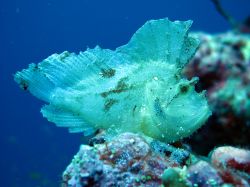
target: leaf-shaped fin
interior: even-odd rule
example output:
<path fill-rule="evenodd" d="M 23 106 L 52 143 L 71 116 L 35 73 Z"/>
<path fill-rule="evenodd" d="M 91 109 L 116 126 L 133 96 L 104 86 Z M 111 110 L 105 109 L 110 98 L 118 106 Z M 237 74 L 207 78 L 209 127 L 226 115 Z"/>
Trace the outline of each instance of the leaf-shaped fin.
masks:
<path fill-rule="evenodd" d="M 117 51 L 126 54 L 132 58 L 135 62 L 152 61 L 163 61 L 167 63 L 174 64 L 179 63 L 182 51 L 183 48 L 187 48 L 182 44 L 191 44 L 186 42 L 188 31 L 193 21 L 183 21 L 185 22 L 178 21 L 172 22 L 167 19 L 161 19 L 159 20 L 152 20 L 145 23 L 133 36 L 127 45 L 125 45 L 117 49 Z M 197 48 L 197 45 L 189 46 L 191 48 Z M 189 57 L 189 55 L 181 57 Z M 187 58 L 185 62 L 186 64 Z"/>
<path fill-rule="evenodd" d="M 196 50 L 197 50 L 199 45 L 200 45 L 200 41 L 198 39 L 191 37 L 187 37 L 185 41 L 184 40 L 184 44 L 181 51 L 179 64 L 182 69 L 189 61 L 195 54 Z"/>
<path fill-rule="evenodd" d="M 51 92 L 56 88 L 62 88 L 64 89 L 72 87 L 76 84 L 83 80 L 93 76 L 93 75 L 105 78 L 109 78 L 115 75 L 115 71 L 114 67 L 121 63 L 121 60 L 124 64 L 129 63 L 118 54 L 114 55 L 114 51 L 106 49 L 101 49 L 99 46 L 93 49 L 89 49 L 84 52 L 82 52 L 78 55 L 74 53 L 64 52 L 60 54 L 54 54 L 50 56 L 37 65 L 31 64 L 28 69 L 16 73 L 15 80 L 23 89 L 28 90 L 34 95 L 40 99 L 49 102 L 50 100 Z"/>
<path fill-rule="evenodd" d="M 93 127 L 89 127 L 89 124 L 84 121 L 81 116 L 65 109 L 61 108 L 51 105 L 44 105 L 46 106 L 42 107 L 41 111 L 44 117 L 45 117 L 49 120 L 48 121 L 55 123 L 58 127 L 68 127 L 70 132 L 84 132 L 85 135 L 89 135 L 95 132 L 95 130 Z"/>
<path fill-rule="evenodd" d="M 49 92 L 54 88 L 54 84 L 44 75 L 39 71 L 38 66 L 38 65 L 31 63 L 33 64 L 30 64 L 28 69 L 25 69 L 20 72 L 18 72 L 16 73 L 14 78 L 16 82 L 20 85 L 21 88 L 25 90 L 29 90 L 32 94 L 42 100 L 47 101 L 49 100 L 49 96 L 48 92 Z"/>

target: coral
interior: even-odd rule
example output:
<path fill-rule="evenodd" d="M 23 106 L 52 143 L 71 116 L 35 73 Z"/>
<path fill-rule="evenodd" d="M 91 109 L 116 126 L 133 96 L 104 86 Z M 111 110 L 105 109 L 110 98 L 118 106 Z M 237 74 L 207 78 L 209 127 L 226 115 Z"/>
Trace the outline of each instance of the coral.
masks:
<path fill-rule="evenodd" d="M 171 157 L 174 151 L 178 151 L 181 155 L 186 150 L 178 149 L 166 144 L 152 140 L 148 141 L 142 137 L 138 135 L 130 133 L 123 133 L 112 139 L 112 141 L 101 144 L 95 144 L 93 147 L 85 145 L 81 146 L 79 151 L 74 158 L 63 174 L 63 186 L 79 186 L 77 187 L 86 186 L 149 186 L 160 186 L 161 182 L 161 176 L 165 168 L 174 167 L 180 167 L 186 162 L 184 161 L 179 162 L 176 160 L 172 160 L 173 156 Z M 162 146 L 170 151 L 167 157 L 164 151 L 160 152 Z M 189 155 L 184 159 L 188 161 Z M 154 150 L 151 146 L 152 143 L 154 146 Z"/>
<path fill-rule="evenodd" d="M 172 168 L 169 168 L 165 170 L 163 175 L 162 176 L 162 183 L 163 181 L 164 186 L 169 187 L 173 186 L 182 187 L 217 187 L 221 186 L 224 182 L 221 177 L 218 171 L 212 165 L 205 161 L 201 160 L 199 160 L 199 161 L 191 165 L 187 168 L 187 167 L 180 168 L 176 167 Z"/>
<path fill-rule="evenodd" d="M 175 147 L 168 144 L 132 133 L 123 133 L 114 137 L 111 141 L 100 143 L 92 146 L 82 145 L 80 149 L 64 172 L 63 175 L 62 187 L 69 187 L 98 186 L 100 187 L 109 186 L 139 186 L 152 187 L 157 186 L 174 187 L 208 187 L 231 186 L 249 186 L 250 180 L 249 166 L 250 160 L 250 151 L 243 149 L 227 146 L 217 148 L 210 153 L 210 158 L 198 157 L 184 149 Z"/>
<path fill-rule="evenodd" d="M 181 169 L 177 167 L 173 167 L 171 168 L 167 168 L 162 175 L 162 184 L 167 187 L 169 186 L 182 187 L 187 187 L 192 185 L 187 179 L 186 167 L 183 167 L 183 169 Z"/>
<path fill-rule="evenodd" d="M 207 95 L 213 114 L 205 127 L 192 138 L 192 145 L 201 153 L 206 154 L 215 146 L 226 144 L 235 145 L 240 145 L 249 146 L 250 129 L 249 127 L 250 115 L 250 68 L 249 51 L 250 35 L 236 34 L 232 32 L 213 35 L 202 33 L 192 33 L 192 37 L 197 37 L 202 41 L 199 49 L 189 64 L 185 67 L 184 74 L 188 77 L 198 76 L 200 80 L 196 88 L 198 90 L 203 89 L 207 89 Z M 201 141 L 201 139 L 205 139 L 208 141 Z"/>
<path fill-rule="evenodd" d="M 185 75 L 190 78 L 197 75 L 200 79 L 199 83 L 201 88 L 205 88 L 209 90 L 217 85 L 220 85 L 220 81 L 226 80 L 229 76 L 240 76 L 245 71 L 248 66 L 249 57 L 247 51 L 250 39 L 248 35 L 240 35 L 230 32 L 216 35 L 212 35 L 204 33 L 191 33 L 192 37 L 198 38 L 201 42 L 199 49 L 189 64 L 185 68 Z"/>
<path fill-rule="evenodd" d="M 188 31 L 192 23 L 191 21 L 182 22 L 180 21 L 172 22 L 167 19 L 149 21 L 138 30 L 127 44 L 118 48 L 114 51 L 97 47 L 93 49 L 88 49 L 84 52 L 77 54 L 66 52 L 52 55 L 37 65 L 31 64 L 28 69 L 16 73 L 15 78 L 16 82 L 24 89 L 29 91 L 35 96 L 49 104 L 40 109 L 44 117 L 59 126 L 68 127 L 71 132 L 82 132 L 86 135 L 93 133 L 98 129 L 106 129 L 110 136 L 124 132 L 137 132 L 162 141 L 168 142 L 172 142 L 188 136 L 204 124 L 211 113 L 204 95 L 204 92 L 198 93 L 194 90 L 194 86 L 197 82 L 199 78 L 193 78 L 189 80 L 181 76 L 181 71 L 183 68 L 193 56 L 199 44 L 198 40 L 188 36 Z"/>
<path fill-rule="evenodd" d="M 250 187 L 250 174 L 249 170 L 250 156 L 250 151 L 229 146 L 225 146 L 223 147 L 219 147 L 213 151 L 212 151 L 210 159 L 200 160 L 186 167 L 181 168 L 179 167 L 167 168 L 162 176 L 162 181 L 165 186 L 191 187 L 208 187 L 231 186 L 235 186 Z"/>
<path fill-rule="evenodd" d="M 211 159 L 214 166 L 220 167 L 224 169 L 235 169 L 250 174 L 250 151 L 238 148 L 235 148 L 231 146 L 223 146 L 225 147 L 220 147 L 214 150 L 211 156 Z"/>
<path fill-rule="evenodd" d="M 235 185 L 236 186 L 250 186 L 250 151 L 248 150 L 237 148 L 230 146 L 225 146 L 215 149 L 211 154 L 211 161 L 214 166 L 219 169 L 221 177 L 225 182 L 226 183 L 231 183 Z"/>
<path fill-rule="evenodd" d="M 188 168 L 187 175 L 188 176 L 187 179 L 192 185 L 193 186 L 201 186 L 206 187 L 221 186 L 223 183 L 223 181 L 220 176 L 218 172 L 212 165 L 205 161 L 200 161 L 196 163 Z"/>

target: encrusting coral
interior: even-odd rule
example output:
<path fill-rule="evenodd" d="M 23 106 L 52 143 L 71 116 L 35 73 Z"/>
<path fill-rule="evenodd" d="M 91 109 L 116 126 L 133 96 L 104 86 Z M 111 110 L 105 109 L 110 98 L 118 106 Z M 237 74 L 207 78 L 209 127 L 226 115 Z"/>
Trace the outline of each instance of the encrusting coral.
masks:
<path fill-rule="evenodd" d="M 192 36 L 200 39 L 201 43 L 199 49 L 191 61 L 184 69 L 185 75 L 190 78 L 196 75 L 200 79 L 199 83 L 196 85 L 198 89 L 207 89 L 207 98 L 212 110 L 213 114 L 209 119 L 207 125 L 192 137 L 192 145 L 199 153 L 206 154 L 215 146 L 228 144 L 233 145 L 240 145 L 245 147 L 249 147 L 250 127 L 249 129 L 250 115 L 250 34 L 241 34 L 230 31 L 229 32 L 217 34 L 197 33 L 191 33 Z M 202 139 L 206 139 L 208 141 L 199 141 Z"/>
<path fill-rule="evenodd" d="M 137 186 L 141 185 L 150 187 L 151 186 L 160 186 L 161 182 L 161 175 L 165 168 L 177 166 L 179 167 L 189 158 L 189 153 L 181 149 L 176 149 L 171 146 L 153 140 L 150 144 L 142 137 L 132 133 L 123 133 L 112 138 L 112 141 L 99 144 L 94 144 L 93 146 L 83 145 L 81 146 L 79 152 L 74 157 L 72 161 L 63 173 L 63 177 L 62 186 L 68 187 L 69 186 Z M 179 155 L 186 155 L 180 160 L 175 159 L 170 155 L 176 154 L 177 151 Z M 165 156 L 164 149 L 169 151 L 168 157 Z M 162 153 L 157 152 L 162 149 Z"/>
<path fill-rule="evenodd" d="M 92 143 L 92 146 L 86 145 L 82 145 L 79 151 L 63 173 L 62 180 L 62 187 L 84 187 L 88 186 L 99 187 L 123 186 L 127 187 L 134 186 L 157 187 L 221 187 L 232 186 L 249 187 L 250 177 L 250 151 L 248 150 L 227 146 L 219 147 L 213 150 L 208 158 L 198 157 L 186 150 L 152 139 L 149 141 L 137 134 L 129 133 L 123 133 L 114 137 L 111 141 L 99 144 Z"/>
<path fill-rule="evenodd" d="M 93 49 L 88 49 L 84 52 L 77 54 L 66 52 L 52 55 L 38 64 L 31 64 L 29 68 L 17 73 L 15 77 L 16 82 L 24 89 L 29 91 L 35 96 L 49 104 L 40 109 L 44 117 L 59 126 L 68 127 L 71 132 L 83 132 L 86 134 L 92 133 L 97 129 L 106 129 L 109 135 L 113 135 L 125 132 L 131 132 L 140 133 L 153 138 L 166 142 L 172 142 L 188 136 L 204 124 L 211 113 L 203 92 L 199 93 L 195 91 L 194 86 L 197 82 L 199 78 L 185 79 L 181 74 L 183 68 L 193 56 L 199 44 L 198 40 L 192 37 L 188 36 L 188 31 L 193 21 L 187 21 L 183 22 L 179 21 L 172 22 L 167 19 L 147 21 L 133 36 L 127 44 L 118 48 L 114 51 L 97 47 Z"/>

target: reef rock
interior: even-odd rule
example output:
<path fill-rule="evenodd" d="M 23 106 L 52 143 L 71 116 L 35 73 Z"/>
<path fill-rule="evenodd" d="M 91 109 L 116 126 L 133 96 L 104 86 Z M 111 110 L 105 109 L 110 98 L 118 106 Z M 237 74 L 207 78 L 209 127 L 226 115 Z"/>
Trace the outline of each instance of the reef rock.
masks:
<path fill-rule="evenodd" d="M 171 167 L 180 167 L 184 165 L 189 158 L 190 154 L 184 150 L 175 148 L 171 145 L 152 140 L 148 140 L 138 135 L 130 133 L 123 133 L 112 139 L 112 141 L 99 144 L 94 144 L 94 146 L 82 145 L 78 153 L 74 157 L 71 163 L 63 173 L 63 186 L 81 187 L 84 186 L 104 186 L 102 187 L 111 186 L 139 186 L 141 185 L 150 187 L 161 185 L 161 176 L 165 169 Z"/>
<path fill-rule="evenodd" d="M 206 126 L 193 136 L 192 140 L 192 144 L 198 152 L 205 154 L 207 153 L 215 146 L 227 144 L 232 145 L 236 145 L 249 146 L 250 128 L 249 129 L 250 119 L 250 35 L 230 32 L 213 35 L 204 33 L 191 33 L 192 36 L 200 39 L 201 41 L 200 47 L 194 57 L 189 64 L 185 67 L 184 72 L 187 77 L 199 76 L 200 80 L 196 86 L 196 90 L 207 89 L 207 97 L 213 114 L 210 118 Z M 205 138 L 208 141 L 200 141 Z"/>
<path fill-rule="evenodd" d="M 115 137 L 110 141 L 99 144 L 94 144 L 95 140 L 90 143 L 94 146 L 82 145 L 80 149 L 64 172 L 62 186 L 65 187 L 79 187 L 92 186 L 96 187 L 117 186 L 123 187 L 136 186 L 156 187 L 160 186 L 171 187 L 209 187 L 232 186 L 249 186 L 250 178 L 249 168 L 250 158 L 250 151 L 229 146 L 219 147 L 211 152 L 209 157 L 202 157 L 196 156 L 183 148 L 179 148 L 132 133 L 124 133 Z"/>

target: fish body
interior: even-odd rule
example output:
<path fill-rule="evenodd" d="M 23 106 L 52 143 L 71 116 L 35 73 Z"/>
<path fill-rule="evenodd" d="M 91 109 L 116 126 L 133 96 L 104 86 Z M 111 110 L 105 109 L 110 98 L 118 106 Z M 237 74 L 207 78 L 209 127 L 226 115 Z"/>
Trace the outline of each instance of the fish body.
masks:
<path fill-rule="evenodd" d="M 191 134 L 205 122 L 211 113 L 205 97 L 205 92 L 197 93 L 193 87 L 199 78 L 188 80 L 182 76 L 181 72 L 183 68 L 193 56 L 199 44 L 198 40 L 188 36 L 188 31 L 192 23 L 191 21 L 182 22 L 180 21 L 172 22 L 166 19 L 148 21 L 137 31 L 126 45 L 119 47 L 115 50 L 103 49 L 98 46 L 93 49 L 88 49 L 78 54 L 70 53 L 66 51 L 60 54 L 54 54 L 49 57 L 38 64 L 31 64 L 28 69 L 23 70 L 15 75 L 15 80 L 24 89 L 29 91 L 34 95 L 48 104 L 41 108 L 42 115 L 58 126 L 68 127 L 71 132 L 83 132 L 87 135 L 93 132 L 97 129 L 105 129 L 112 134 L 127 132 L 141 133 L 147 136 L 166 142 L 172 142 L 178 140 Z"/>

